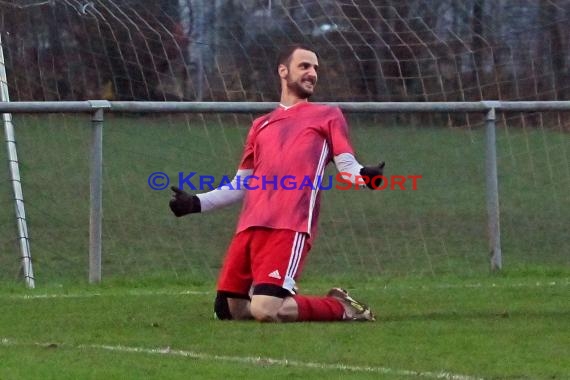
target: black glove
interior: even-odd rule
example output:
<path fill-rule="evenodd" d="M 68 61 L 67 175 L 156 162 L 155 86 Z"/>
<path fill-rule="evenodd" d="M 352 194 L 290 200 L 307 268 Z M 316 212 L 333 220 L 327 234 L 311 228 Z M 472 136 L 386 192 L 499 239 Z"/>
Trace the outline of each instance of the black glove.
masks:
<path fill-rule="evenodd" d="M 170 208 L 175 215 L 179 217 L 192 213 L 197 213 L 201 212 L 201 204 L 200 200 L 196 195 L 192 195 L 172 185 L 171 189 L 174 193 L 169 203 Z"/>
<path fill-rule="evenodd" d="M 382 178 L 376 176 L 382 176 L 385 164 L 382 160 L 378 166 L 366 166 L 360 169 L 360 175 L 364 178 L 368 178 L 366 185 L 369 188 L 374 190 L 379 188 L 382 183 Z"/>

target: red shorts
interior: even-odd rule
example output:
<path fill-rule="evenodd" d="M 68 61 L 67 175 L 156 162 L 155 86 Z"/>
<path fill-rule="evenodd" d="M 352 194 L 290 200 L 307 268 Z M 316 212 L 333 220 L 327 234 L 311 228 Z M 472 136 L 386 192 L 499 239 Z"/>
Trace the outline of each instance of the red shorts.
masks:
<path fill-rule="evenodd" d="M 218 291 L 225 291 L 240 294 L 248 294 L 252 285 L 263 284 L 274 284 L 292 292 L 296 279 L 301 272 L 305 258 L 310 248 L 307 234 L 290 230 L 255 227 L 241 232 L 235 235 L 228 249 L 218 281 Z"/>

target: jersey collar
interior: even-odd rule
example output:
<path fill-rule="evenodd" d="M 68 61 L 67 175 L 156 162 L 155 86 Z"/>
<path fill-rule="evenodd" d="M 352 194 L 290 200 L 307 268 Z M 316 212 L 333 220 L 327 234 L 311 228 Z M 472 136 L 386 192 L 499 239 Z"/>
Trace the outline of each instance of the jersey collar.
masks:
<path fill-rule="evenodd" d="M 279 109 L 283 111 L 287 111 L 301 107 L 302 105 L 309 104 L 308 100 L 303 102 L 299 102 L 295 104 L 290 106 L 286 106 L 280 103 L 279 105 Z"/>

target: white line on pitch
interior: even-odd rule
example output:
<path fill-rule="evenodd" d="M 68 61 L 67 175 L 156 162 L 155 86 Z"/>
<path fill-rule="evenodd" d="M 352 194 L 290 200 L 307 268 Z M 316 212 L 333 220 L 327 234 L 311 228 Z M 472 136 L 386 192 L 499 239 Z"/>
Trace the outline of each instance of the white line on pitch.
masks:
<path fill-rule="evenodd" d="M 387 284 L 382 287 L 381 290 L 400 289 L 425 290 L 438 289 L 475 289 L 498 288 L 512 289 L 519 288 L 534 288 L 557 287 L 555 286 L 565 287 L 570 285 L 570 279 L 566 279 L 559 281 L 538 281 L 527 283 L 508 283 L 504 284 L 490 283 L 477 283 L 455 284 L 416 285 L 418 286 L 408 285 L 400 286 L 396 284 Z"/>
<path fill-rule="evenodd" d="M 117 345 L 99 345 L 95 344 L 77 345 L 46 343 L 38 343 L 28 344 L 17 342 L 11 339 L 3 338 L 0 341 L 1 346 L 24 346 L 57 347 L 77 349 L 89 349 L 119 352 L 163 355 L 185 357 L 193 359 L 211 361 L 228 362 L 266 366 L 295 367 L 308 369 L 335 370 L 349 372 L 360 372 L 377 373 L 389 375 L 417 377 L 436 379 L 459 380 L 483 380 L 482 378 L 465 375 L 450 373 L 446 371 L 435 372 L 427 371 L 417 371 L 398 369 L 394 369 L 387 367 L 365 366 L 358 366 L 339 363 L 334 364 L 313 362 L 303 362 L 294 360 L 278 359 L 263 357 L 239 356 L 231 356 L 210 354 L 184 350 L 174 350 L 169 347 L 163 348 L 152 348 L 136 347 Z"/>
<path fill-rule="evenodd" d="M 169 295 L 175 296 L 186 295 L 203 295 L 214 294 L 210 291 L 192 291 L 188 290 L 184 291 L 159 291 L 127 291 L 123 293 L 87 293 L 65 294 L 34 294 L 10 295 L 0 294 L 0 298 L 23 299 L 40 299 L 63 298 L 88 298 L 92 297 L 127 296 L 146 296 Z"/>

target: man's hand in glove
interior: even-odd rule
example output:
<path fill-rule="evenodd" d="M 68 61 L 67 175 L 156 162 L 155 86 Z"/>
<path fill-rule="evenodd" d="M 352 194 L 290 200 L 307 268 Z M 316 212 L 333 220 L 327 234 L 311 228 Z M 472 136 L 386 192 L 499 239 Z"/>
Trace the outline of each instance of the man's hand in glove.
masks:
<path fill-rule="evenodd" d="M 368 166 L 362 167 L 360 171 L 360 175 L 365 179 L 367 187 L 374 190 L 378 189 L 382 183 L 382 179 L 385 162 L 382 161 L 379 165 L 375 166 Z"/>
<path fill-rule="evenodd" d="M 197 213 L 201 212 L 201 203 L 199 198 L 195 195 L 190 194 L 172 185 L 171 190 L 174 192 L 171 199 L 169 203 L 170 208 L 175 215 L 179 217 L 192 213 Z"/>

